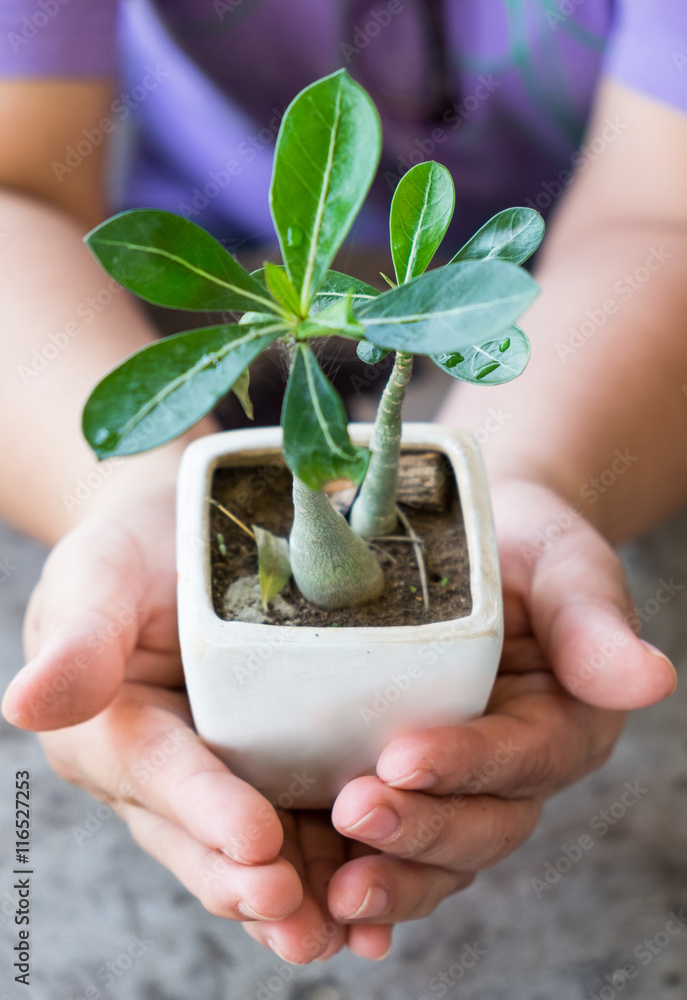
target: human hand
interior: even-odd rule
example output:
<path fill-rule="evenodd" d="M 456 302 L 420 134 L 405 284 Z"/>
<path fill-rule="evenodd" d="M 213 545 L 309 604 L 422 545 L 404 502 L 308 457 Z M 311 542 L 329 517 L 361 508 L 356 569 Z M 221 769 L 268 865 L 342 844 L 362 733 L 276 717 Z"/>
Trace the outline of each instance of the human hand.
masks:
<path fill-rule="evenodd" d="M 340 949 L 346 942 L 359 955 L 378 959 L 389 949 L 390 928 L 346 928 L 334 923 L 326 907 L 326 883 L 332 872 L 350 857 L 345 840 L 332 828 L 328 813 L 278 813 L 255 789 L 236 777 L 201 742 L 193 730 L 180 659 L 176 614 L 176 575 L 174 555 L 174 489 L 163 487 L 135 495 L 85 520 L 53 549 L 29 604 L 25 625 L 25 647 L 31 661 L 7 691 L 2 708 L 11 723 L 39 731 L 48 761 L 59 775 L 111 804 L 141 846 L 175 874 L 212 914 L 244 922 L 247 930 L 290 961 L 307 962 Z M 368 849 L 352 844 L 358 855 Z"/>
<path fill-rule="evenodd" d="M 478 870 L 491 866 L 520 845 L 534 829 L 543 800 L 601 765 L 609 756 L 622 727 L 625 710 L 649 705 L 674 691 L 676 675 L 667 659 L 637 637 L 628 623 L 633 607 L 619 560 L 598 533 L 557 495 L 533 482 L 504 482 L 494 487 L 493 500 L 503 578 L 506 632 L 500 671 L 485 716 L 464 725 L 411 733 L 388 744 L 377 763 L 377 776 L 360 777 L 343 788 L 333 808 L 333 824 L 342 834 L 380 851 L 351 861 L 336 870 L 329 887 L 329 910 L 342 921 L 389 924 L 430 914 L 443 898 L 469 884 Z"/>

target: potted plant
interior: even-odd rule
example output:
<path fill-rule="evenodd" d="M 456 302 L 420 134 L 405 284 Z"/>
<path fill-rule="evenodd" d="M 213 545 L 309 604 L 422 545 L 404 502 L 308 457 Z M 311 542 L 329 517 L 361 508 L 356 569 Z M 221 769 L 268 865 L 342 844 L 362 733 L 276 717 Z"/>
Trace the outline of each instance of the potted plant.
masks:
<path fill-rule="evenodd" d="M 311 85 L 296 97 L 285 114 L 277 141 L 270 204 L 284 262 L 250 274 L 206 232 L 178 215 L 158 210 L 132 210 L 116 215 L 88 234 L 85 241 L 108 273 L 129 290 L 158 306 L 244 315 L 166 338 L 133 354 L 94 388 L 83 413 L 83 432 L 99 459 L 145 451 L 184 433 L 231 390 L 251 415 L 248 366 L 268 347 L 279 344 L 289 369 L 280 427 L 230 431 L 196 441 L 186 452 L 180 471 L 178 513 L 179 622 L 183 665 L 197 731 L 230 766 L 281 806 L 327 806 L 346 781 L 373 768 L 384 742 L 406 728 L 455 722 L 483 711 L 497 670 L 503 627 L 498 563 L 485 478 L 475 441 L 467 434 L 428 424 L 402 426 L 401 409 L 415 354 L 426 354 L 450 376 L 480 385 L 506 381 L 521 373 L 530 355 L 527 337 L 514 323 L 538 291 L 522 264 L 542 241 L 543 223 L 537 212 L 519 207 L 495 215 L 442 267 L 426 270 L 446 233 L 454 208 L 454 186 L 447 170 L 435 162 L 421 163 L 402 178 L 391 201 L 391 249 L 396 279 L 384 293 L 330 267 L 365 198 L 378 166 L 381 144 L 379 117 L 368 95 L 342 70 Z M 348 425 L 343 403 L 320 366 L 314 348 L 325 337 L 347 338 L 367 365 L 394 361 L 374 425 Z M 424 461 L 443 496 L 442 533 L 427 529 L 454 573 L 428 578 L 428 545 L 397 501 L 403 449 L 410 480 L 425 478 Z M 467 550 L 466 594 L 459 610 L 450 600 L 460 568 L 452 548 L 463 532 Z M 346 489 L 357 494 L 347 516 L 334 506 Z M 381 562 L 392 564 L 402 583 L 386 584 Z"/>

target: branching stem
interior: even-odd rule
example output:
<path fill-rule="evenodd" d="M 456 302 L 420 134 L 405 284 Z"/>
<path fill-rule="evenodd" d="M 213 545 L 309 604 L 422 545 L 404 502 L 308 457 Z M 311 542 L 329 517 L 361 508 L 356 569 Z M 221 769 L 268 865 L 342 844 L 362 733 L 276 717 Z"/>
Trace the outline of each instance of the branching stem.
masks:
<path fill-rule="evenodd" d="M 359 494 L 351 510 L 350 523 L 354 530 L 363 537 L 374 537 L 392 534 L 397 530 L 398 520 L 396 508 L 401 440 L 401 410 L 413 368 L 413 354 L 399 351 L 396 355 L 393 368 L 379 404 L 370 446 L 372 453 L 369 468 Z"/>

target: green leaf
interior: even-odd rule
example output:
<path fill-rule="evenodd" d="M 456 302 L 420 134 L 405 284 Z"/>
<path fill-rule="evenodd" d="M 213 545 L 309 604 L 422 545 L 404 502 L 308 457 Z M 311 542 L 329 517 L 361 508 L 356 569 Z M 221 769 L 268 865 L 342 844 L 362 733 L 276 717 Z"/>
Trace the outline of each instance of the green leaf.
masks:
<path fill-rule="evenodd" d="M 453 353 L 476 343 L 482 343 L 497 335 L 516 320 L 537 294 L 539 288 L 529 274 L 513 264 L 497 260 L 463 262 L 430 271 L 406 284 L 391 289 L 357 310 L 357 316 L 365 328 L 365 338 L 380 347 L 425 354 Z"/>
<path fill-rule="evenodd" d="M 312 317 L 329 306 L 343 299 L 350 298 L 354 306 L 363 305 L 380 294 L 378 289 L 358 279 L 330 269 L 325 273 L 316 295 L 311 305 L 310 313 Z"/>
<path fill-rule="evenodd" d="M 188 220 L 165 210 L 135 209 L 120 213 L 95 228 L 85 237 L 85 241 L 104 269 L 119 283 L 145 300 L 162 306 L 190 310 L 219 311 L 241 311 L 254 309 L 258 303 L 262 310 L 277 310 L 265 291 L 212 236 Z"/>
<path fill-rule="evenodd" d="M 545 224 L 540 214 L 533 209 L 521 207 L 505 209 L 491 218 L 458 252 L 449 263 L 453 264 L 459 261 L 489 259 L 501 259 L 516 264 L 522 264 L 537 250 L 544 236 Z"/>
<path fill-rule="evenodd" d="M 352 293 L 346 297 L 337 299 L 328 306 L 316 313 L 314 317 L 303 321 L 297 326 L 297 338 L 303 340 L 318 336 L 329 336 L 336 335 L 359 341 L 364 335 L 364 329 L 357 319 L 352 308 Z"/>
<path fill-rule="evenodd" d="M 251 330 L 237 325 L 224 325 L 188 331 L 156 342 L 136 352 L 110 373 L 96 386 L 86 404 L 83 415 L 83 433 L 100 460 L 112 456 L 134 454 L 156 447 L 180 435 L 204 416 L 234 385 L 241 374 L 260 352 L 276 340 L 284 331 L 283 325 L 275 324 L 272 329 Z"/>
<path fill-rule="evenodd" d="M 300 296 L 301 314 L 305 315 L 327 269 L 346 236 L 366 196 L 376 171 L 381 149 L 381 131 L 378 114 L 368 95 L 343 69 L 303 89 L 288 107 L 281 125 L 275 151 L 275 163 L 270 195 L 271 210 L 287 271 Z"/>
<path fill-rule="evenodd" d="M 347 478 L 358 484 L 363 481 L 369 460 L 369 450 L 352 445 L 348 433 L 346 412 L 338 394 L 326 378 L 309 346 L 300 342 L 296 347 L 284 399 L 282 413 L 282 425 L 284 433 L 283 448 L 284 457 L 291 472 L 313 490 L 319 490 L 325 483 L 337 478 Z"/>
<path fill-rule="evenodd" d="M 398 284 L 402 284 L 423 273 L 429 265 L 445 234 L 452 217 L 455 203 L 455 191 L 451 175 L 445 167 L 433 161 L 415 165 L 402 177 L 396 188 L 391 206 L 390 223 L 391 250 Z"/>
<path fill-rule="evenodd" d="M 448 354 L 432 355 L 432 360 L 446 373 L 459 380 L 480 385 L 495 385 L 505 383 L 519 376 L 527 365 L 530 355 L 530 343 L 524 332 L 518 326 L 512 326 L 497 339 L 480 345 L 464 348 L 460 354 Z"/>
<path fill-rule="evenodd" d="M 282 589 L 291 577 L 291 571 L 288 540 L 274 535 L 265 529 L 252 525 L 258 550 L 259 579 L 263 609 L 266 613 L 269 604 Z"/>
<path fill-rule="evenodd" d="M 252 401 L 249 394 L 250 380 L 250 373 L 247 367 L 239 376 L 234 383 L 232 387 L 232 391 L 239 401 L 248 419 L 254 420 L 254 410 Z"/>
<path fill-rule="evenodd" d="M 300 305 L 298 295 L 284 267 L 268 262 L 264 266 L 265 279 L 272 296 L 292 314 L 299 315 Z"/>
<path fill-rule="evenodd" d="M 356 350 L 360 360 L 367 364 L 377 364 L 386 357 L 390 353 L 389 349 L 378 347 L 366 340 L 361 340 L 358 344 Z"/>

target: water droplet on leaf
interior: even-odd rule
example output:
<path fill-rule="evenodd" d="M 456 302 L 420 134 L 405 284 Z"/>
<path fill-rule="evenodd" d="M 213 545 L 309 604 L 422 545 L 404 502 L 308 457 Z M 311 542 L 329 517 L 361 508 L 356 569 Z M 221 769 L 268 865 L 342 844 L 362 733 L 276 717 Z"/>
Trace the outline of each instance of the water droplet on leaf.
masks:
<path fill-rule="evenodd" d="M 303 233 L 298 227 L 288 227 L 287 232 L 287 246 L 292 247 L 299 247 L 303 241 Z"/>
<path fill-rule="evenodd" d="M 100 447 L 104 447 L 111 449 L 119 442 L 119 435 L 117 432 L 104 428 L 100 428 L 93 436 L 93 440 L 94 444 Z"/>

